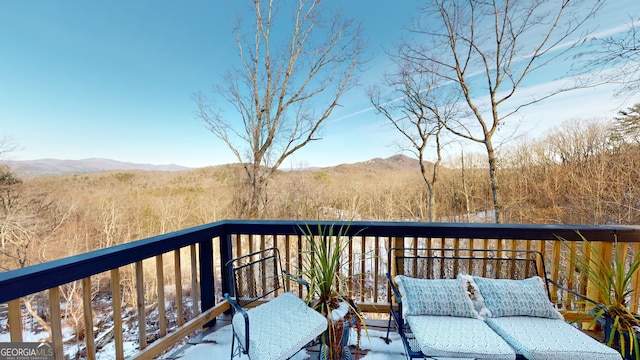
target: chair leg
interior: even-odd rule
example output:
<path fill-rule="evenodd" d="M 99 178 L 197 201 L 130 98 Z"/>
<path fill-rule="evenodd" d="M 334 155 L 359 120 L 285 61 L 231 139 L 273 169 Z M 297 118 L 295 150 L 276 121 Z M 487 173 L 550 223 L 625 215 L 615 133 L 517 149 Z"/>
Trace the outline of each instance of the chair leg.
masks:
<path fill-rule="evenodd" d="M 387 331 L 386 337 L 384 340 L 386 344 L 389 344 L 390 342 L 389 338 L 391 325 L 392 320 L 393 316 L 393 315 L 390 311 L 389 317 Z"/>
<path fill-rule="evenodd" d="M 235 352 L 234 346 L 235 344 L 235 334 L 232 334 L 232 341 L 230 355 L 230 360 L 234 360 L 233 359 Z"/>
<path fill-rule="evenodd" d="M 233 360 L 233 353 L 235 352 L 233 348 L 233 344 L 234 346 L 236 342 L 236 336 L 233 334 L 231 334 L 231 357 L 228 359 Z"/>

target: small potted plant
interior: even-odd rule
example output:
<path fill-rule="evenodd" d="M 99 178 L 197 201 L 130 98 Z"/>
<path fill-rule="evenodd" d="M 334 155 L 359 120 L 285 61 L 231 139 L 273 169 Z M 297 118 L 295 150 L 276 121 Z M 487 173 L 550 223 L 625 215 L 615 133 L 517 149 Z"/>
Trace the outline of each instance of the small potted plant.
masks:
<path fill-rule="evenodd" d="M 578 233 L 582 243 L 581 249 L 569 246 L 567 239 L 559 238 L 570 252 L 573 267 L 584 277 L 595 292 L 597 299 L 590 299 L 583 295 L 574 293 L 591 305 L 586 308 L 593 320 L 590 325 L 592 329 L 597 323 L 603 327 L 605 340 L 607 345 L 617 348 L 625 359 L 633 359 L 640 360 L 640 351 L 638 343 L 638 333 L 640 329 L 640 318 L 630 310 L 627 302 L 632 290 L 632 280 L 640 268 L 640 253 L 635 253 L 628 263 L 625 251 L 621 251 L 619 243 L 614 240 L 612 258 L 606 258 L 582 234 Z"/>
<path fill-rule="evenodd" d="M 349 226 L 343 226 L 336 230 L 333 225 L 325 226 L 318 224 L 318 230 L 314 233 L 308 225 L 302 231 L 308 245 L 308 249 L 303 251 L 303 260 L 301 274 L 309 283 L 309 292 L 306 297 L 309 305 L 325 316 L 328 322 L 328 329 L 321 339 L 320 360 L 345 360 L 352 359 L 348 344 L 350 328 L 356 329 L 358 337 L 356 344 L 358 348 L 361 329 L 363 322 L 360 314 L 348 291 L 347 277 L 342 270 L 349 263 L 343 259 L 343 254 L 347 252 L 351 237 L 344 235 L 348 232 Z"/>

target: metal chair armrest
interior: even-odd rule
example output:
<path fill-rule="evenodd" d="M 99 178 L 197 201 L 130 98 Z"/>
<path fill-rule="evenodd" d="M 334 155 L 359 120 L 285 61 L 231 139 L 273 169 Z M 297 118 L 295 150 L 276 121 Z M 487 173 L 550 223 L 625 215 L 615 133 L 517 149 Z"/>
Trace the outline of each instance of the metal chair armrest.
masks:
<path fill-rule="evenodd" d="M 282 270 L 283 275 L 284 274 L 296 282 L 306 287 L 307 293 L 309 290 L 309 283 L 303 279 L 294 275 L 290 273 L 285 270 Z"/>
<path fill-rule="evenodd" d="M 245 351 L 249 352 L 249 340 L 250 336 L 249 329 L 249 320 L 248 313 L 240 306 L 234 301 L 228 293 L 224 293 L 224 297 L 236 311 L 242 315 L 244 319 L 245 327 L 245 341 L 244 348 L 245 346 Z M 232 328 L 233 326 L 233 320 L 232 322 Z"/>
<path fill-rule="evenodd" d="M 389 273 L 386 273 L 385 275 L 387 279 L 393 293 L 393 296 L 395 296 L 397 300 L 398 304 L 398 314 L 396 319 L 398 324 L 399 328 L 403 326 L 404 322 L 403 318 L 402 317 L 402 299 L 400 295 L 398 290 L 393 282 Z M 390 310 L 393 316 L 392 303 L 390 300 L 390 305 L 391 309 Z"/>
<path fill-rule="evenodd" d="M 578 297 L 590 303 L 591 303 L 600 309 L 605 310 L 606 312 L 607 308 L 605 306 L 577 292 L 567 288 L 561 285 L 553 280 L 549 277 L 547 275 L 547 282 L 564 291 L 568 292 L 573 295 Z"/>
<path fill-rule="evenodd" d="M 402 302 L 402 300 L 398 290 L 394 284 L 389 273 L 385 273 L 386 277 L 389 283 L 395 297 L 397 298 L 399 304 L 400 303 Z"/>

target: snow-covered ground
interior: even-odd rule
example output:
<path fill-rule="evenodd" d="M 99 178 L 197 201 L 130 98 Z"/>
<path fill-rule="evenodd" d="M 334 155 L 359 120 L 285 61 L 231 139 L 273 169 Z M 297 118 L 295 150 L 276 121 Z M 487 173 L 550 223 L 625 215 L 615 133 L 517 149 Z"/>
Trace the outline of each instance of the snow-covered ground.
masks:
<path fill-rule="evenodd" d="M 74 336 L 72 328 L 68 327 L 63 327 L 63 338 L 66 342 L 64 346 L 64 354 L 70 359 L 75 359 L 80 349 L 72 343 Z M 45 331 L 36 331 L 24 330 L 22 334 L 24 342 L 45 342 L 49 336 L 49 333 Z M 111 341 L 96 353 L 96 360 L 112 360 L 115 356 L 115 342 Z M 124 354 L 127 358 L 132 356 L 139 352 L 137 340 L 128 340 L 123 342 Z M 0 342 L 10 342 L 10 335 L 8 331 L 4 332 L 0 332 Z M 0 320 L 0 329 L 4 329 L 6 326 L 6 320 Z M 2 325 L 4 321 L 5 326 Z"/>
<path fill-rule="evenodd" d="M 170 351 L 159 359 L 192 360 L 230 359 L 232 333 L 231 325 L 228 325 L 206 336 L 198 344 L 183 346 L 180 350 Z M 375 330 L 369 329 L 366 333 L 363 331 L 360 342 L 360 347 L 366 354 L 360 356 L 360 360 L 402 360 L 406 359 L 402 342 L 397 333 L 391 333 L 390 337 L 391 343 L 387 345 L 383 339 L 386 335 L 386 331 Z M 96 355 L 96 360 L 112 360 L 115 356 L 115 344 L 111 342 L 101 349 Z M 28 331 L 23 331 L 24 341 L 35 342 L 42 341 L 49 335 L 45 332 L 36 333 Z M 136 341 L 124 341 L 124 348 L 125 358 L 132 358 L 139 351 Z M 291 360 L 306 360 L 311 358 L 311 354 L 304 350 L 294 356 Z M 74 359 L 78 349 L 73 346 L 65 346 L 65 355 Z M 6 342 L 10 341 L 8 333 L 0 333 L 0 342 Z M 350 345 L 355 345 L 356 334 L 353 329 L 350 338 Z M 238 360 L 248 360 L 248 356 L 240 356 Z M 65 331 L 67 337 L 72 336 L 71 331 Z M 448 360 L 443 357 L 438 360 Z M 317 353 L 314 354 L 317 359 Z"/>
<path fill-rule="evenodd" d="M 232 332 L 231 331 L 231 326 L 228 325 L 203 338 L 201 342 L 186 349 L 178 359 L 183 360 L 195 360 L 226 359 L 230 358 Z M 363 332 L 361 339 L 361 350 L 369 350 L 366 354 L 360 357 L 361 360 L 405 360 L 404 350 L 401 340 L 397 334 L 391 334 L 391 344 L 386 344 L 383 339 L 387 333 L 377 330 L 368 330 L 368 336 Z M 304 350 L 295 355 L 291 360 L 305 360 L 310 358 L 309 354 Z M 353 346 L 356 336 L 354 331 L 350 337 Z M 245 356 L 238 358 L 244 360 L 249 358 Z"/>

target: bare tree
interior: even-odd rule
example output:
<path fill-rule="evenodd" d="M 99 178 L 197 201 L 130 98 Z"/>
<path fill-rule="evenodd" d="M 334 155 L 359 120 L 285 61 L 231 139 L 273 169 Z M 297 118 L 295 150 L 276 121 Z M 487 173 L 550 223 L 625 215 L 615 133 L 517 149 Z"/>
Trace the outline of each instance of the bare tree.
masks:
<path fill-rule="evenodd" d="M 0 159 L 4 157 L 7 154 L 11 152 L 15 151 L 19 149 L 19 147 L 12 137 L 6 135 L 1 138 L 0 139 Z"/>
<path fill-rule="evenodd" d="M 577 59 L 582 60 L 576 62 L 576 71 L 581 72 L 601 72 L 602 76 L 594 81 L 609 83 L 615 83 L 621 85 L 614 95 L 629 99 L 637 95 L 640 91 L 640 32 L 638 28 L 638 20 L 634 20 L 632 15 L 629 19 L 628 29 L 622 33 L 602 38 L 595 38 L 590 41 L 592 46 L 590 50 L 585 51 L 578 54 Z"/>
<path fill-rule="evenodd" d="M 52 199 L 53 195 L 31 187 L 15 176 L 8 169 L 0 166 L 0 271 L 21 268 L 46 259 L 47 255 L 47 241 L 55 237 L 55 233 L 65 222 L 73 212 L 73 205 L 65 209 Z"/>
<path fill-rule="evenodd" d="M 502 207 L 499 198 L 498 173 L 498 161 L 494 144 L 494 135 L 507 119 L 524 107 L 536 103 L 564 91 L 579 87 L 579 83 L 538 95 L 515 104 L 509 102 L 532 74 L 542 72 L 550 63 L 573 49 L 583 35 L 577 33 L 601 6 L 602 2 L 566 0 L 550 2 L 542 0 L 452 0 L 432 0 L 423 10 L 423 17 L 412 26 L 412 39 L 401 46 L 399 56 L 414 63 L 424 72 L 439 78 L 438 84 L 450 87 L 459 93 L 462 100 L 459 104 L 470 114 L 459 121 L 443 123 L 444 127 L 455 135 L 482 145 L 486 150 L 489 166 L 489 172 L 496 223 L 502 222 Z"/>
<path fill-rule="evenodd" d="M 399 57 L 395 59 L 397 67 L 396 73 L 387 75 L 383 85 L 383 89 L 390 89 L 389 93 L 382 95 L 379 86 L 369 90 L 369 99 L 376 109 L 394 126 L 410 145 L 410 150 L 418 157 L 421 174 L 426 186 L 429 210 L 429 221 L 435 221 L 436 213 L 435 191 L 434 187 L 438 179 L 438 172 L 442 158 L 442 144 L 441 134 L 445 123 L 451 118 L 455 116 L 455 100 L 451 98 L 452 93 L 437 83 L 439 79 L 431 73 L 422 71 L 412 62 Z M 435 160 L 429 169 L 426 163 L 425 152 L 430 149 L 435 149 Z"/>
<path fill-rule="evenodd" d="M 255 0 L 253 10 L 255 17 L 253 26 L 248 26 L 240 19 L 236 28 L 240 65 L 226 73 L 224 80 L 215 87 L 216 99 L 222 99 L 233 106 L 238 115 L 234 116 L 226 114 L 213 102 L 201 93 L 194 95 L 198 108 L 197 115 L 205 122 L 209 130 L 226 144 L 244 168 L 248 188 L 238 190 L 241 195 L 246 193 L 246 198 L 240 198 L 240 215 L 246 217 L 265 217 L 267 201 L 265 190 L 271 176 L 286 158 L 310 142 L 320 139 L 318 132 L 325 120 L 329 118 L 344 93 L 355 85 L 355 74 L 362 62 L 361 57 L 363 50 L 359 25 L 337 13 L 322 9 L 321 1 L 299 0 L 291 18 L 286 18 L 287 9 L 277 9 L 272 1 Z M 244 33 L 250 27 L 253 32 Z"/>

